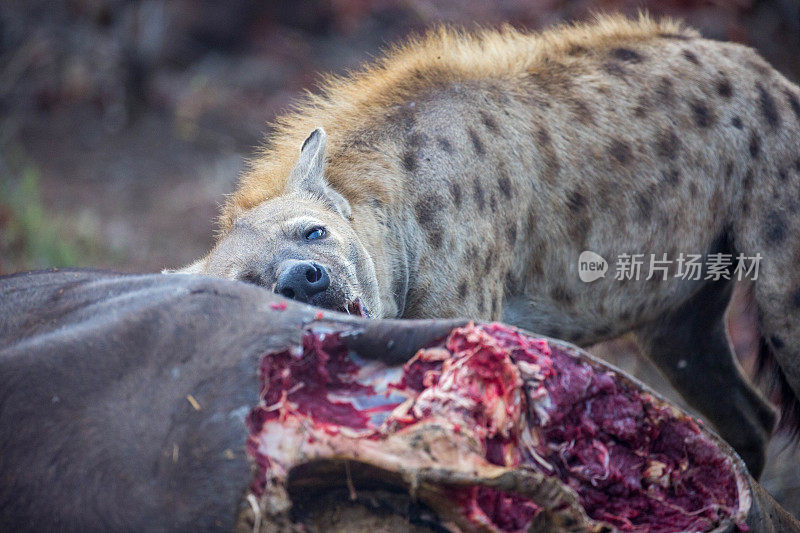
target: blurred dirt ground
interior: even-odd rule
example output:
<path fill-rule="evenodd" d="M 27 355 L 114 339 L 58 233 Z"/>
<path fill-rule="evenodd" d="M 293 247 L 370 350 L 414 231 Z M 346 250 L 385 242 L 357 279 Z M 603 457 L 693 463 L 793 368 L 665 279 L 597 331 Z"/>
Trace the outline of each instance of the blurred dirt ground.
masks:
<path fill-rule="evenodd" d="M 234 188 L 237 175 L 268 127 L 268 122 L 304 89 L 312 88 L 320 72 L 343 72 L 376 55 L 381 48 L 411 33 L 441 23 L 493 26 L 508 22 L 517 27 L 536 29 L 563 22 L 590 18 L 592 12 L 622 12 L 633 15 L 642 7 L 653 14 L 680 17 L 709 37 L 751 44 L 790 79 L 800 81 L 800 5 L 794 0 L 568 0 L 462 0 L 297 0 L 284 2 L 187 0 L 6 0 L 0 4 L 0 273 L 54 266 L 91 266 L 130 272 L 156 271 L 185 264 L 206 252 L 212 242 L 217 204 Z M 779 437 L 771 446 L 769 463 L 762 480 L 767 489 L 792 512 L 800 516 L 800 454 Z M 655 369 L 638 356 L 633 341 L 624 339 L 595 347 L 594 351 L 678 400 Z M 747 309 L 735 305 L 731 313 L 731 335 L 745 367 L 752 364 L 755 336 Z"/>

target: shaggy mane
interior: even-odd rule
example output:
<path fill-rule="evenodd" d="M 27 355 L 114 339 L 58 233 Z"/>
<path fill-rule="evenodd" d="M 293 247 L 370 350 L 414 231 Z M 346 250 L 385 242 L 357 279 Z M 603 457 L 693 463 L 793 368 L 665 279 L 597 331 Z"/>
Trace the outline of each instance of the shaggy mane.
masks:
<path fill-rule="evenodd" d="M 328 134 L 328 154 L 335 153 L 347 133 L 362 127 L 366 119 L 377 116 L 388 108 L 406 103 L 422 90 L 442 83 L 487 79 L 514 79 L 535 73 L 551 61 L 566 60 L 570 52 L 583 49 L 590 53 L 621 44 L 646 40 L 659 36 L 696 37 L 697 33 L 671 20 L 657 21 L 642 13 L 635 21 L 619 15 L 597 16 L 593 22 L 559 26 L 539 33 L 523 33 L 509 26 L 500 29 L 469 32 L 459 29 L 440 27 L 389 49 L 380 58 L 356 71 L 343 76 L 326 76 L 316 94 L 309 93 L 286 114 L 277 118 L 265 144 L 240 178 L 236 191 L 228 197 L 218 220 L 219 231 L 225 234 L 240 213 L 284 192 L 290 171 L 297 159 L 302 142 L 315 127 L 323 126 Z M 329 175 L 330 184 L 351 201 L 357 203 L 364 184 L 347 183 L 345 172 Z"/>

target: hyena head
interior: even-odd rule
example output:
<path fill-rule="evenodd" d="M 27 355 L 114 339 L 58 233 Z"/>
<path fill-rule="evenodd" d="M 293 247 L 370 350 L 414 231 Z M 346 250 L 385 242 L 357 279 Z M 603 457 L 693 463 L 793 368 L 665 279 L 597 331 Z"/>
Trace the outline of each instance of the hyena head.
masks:
<path fill-rule="evenodd" d="M 238 217 L 230 230 L 218 243 L 207 257 L 179 272 L 204 274 L 253 283 L 292 299 L 320 307 L 366 316 L 383 316 L 374 262 L 350 224 L 351 208 L 347 200 L 329 186 L 323 172 L 326 138 L 325 131 L 318 127 L 303 143 L 298 162 L 290 174 L 287 192 L 281 196 L 265 201 Z"/>

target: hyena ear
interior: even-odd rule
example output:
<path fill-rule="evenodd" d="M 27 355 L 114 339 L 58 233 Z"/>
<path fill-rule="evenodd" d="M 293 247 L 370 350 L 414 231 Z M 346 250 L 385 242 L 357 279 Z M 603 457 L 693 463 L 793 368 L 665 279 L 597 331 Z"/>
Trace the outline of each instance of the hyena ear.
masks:
<path fill-rule="evenodd" d="M 290 189 L 310 193 L 321 198 L 343 217 L 347 219 L 351 214 L 351 209 L 348 201 L 340 194 L 331 188 L 324 175 L 324 166 L 326 142 L 326 135 L 323 128 L 317 127 L 308 137 L 302 145 L 298 162 L 290 174 L 289 183 Z"/>

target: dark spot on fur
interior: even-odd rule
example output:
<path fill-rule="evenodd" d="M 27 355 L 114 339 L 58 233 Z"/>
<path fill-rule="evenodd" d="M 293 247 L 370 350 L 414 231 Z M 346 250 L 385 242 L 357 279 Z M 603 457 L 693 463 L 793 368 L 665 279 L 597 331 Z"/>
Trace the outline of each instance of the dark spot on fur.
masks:
<path fill-rule="evenodd" d="M 484 191 L 481 183 L 479 178 L 475 176 L 474 183 L 474 195 L 476 203 L 480 211 L 483 212 L 486 204 Z"/>
<path fill-rule="evenodd" d="M 672 80 L 666 77 L 662 77 L 656 90 L 656 94 L 658 98 L 658 101 L 664 104 L 671 104 L 674 96 L 673 89 L 673 84 Z"/>
<path fill-rule="evenodd" d="M 734 116 L 731 121 L 731 125 L 736 128 L 742 130 L 743 126 L 742 122 L 739 116 Z"/>
<path fill-rule="evenodd" d="M 462 190 L 460 184 L 456 182 L 450 182 L 450 192 L 454 203 L 456 207 L 460 207 L 462 202 Z"/>
<path fill-rule="evenodd" d="M 585 47 L 578 45 L 571 45 L 567 52 L 568 55 L 573 56 L 579 55 L 584 53 L 588 51 Z"/>
<path fill-rule="evenodd" d="M 561 95 L 569 93 L 572 89 L 575 77 L 574 72 L 574 67 L 570 67 L 556 61 L 549 61 L 548 68 L 542 71 L 530 72 L 528 74 L 532 81 L 541 88 L 541 90 L 548 93 Z"/>
<path fill-rule="evenodd" d="M 717 91 L 719 95 L 726 99 L 731 97 L 733 93 L 732 85 L 727 77 L 723 76 L 722 78 L 717 81 L 716 86 Z"/>
<path fill-rule="evenodd" d="M 773 210 L 767 216 L 764 223 L 764 236 L 767 244 L 774 245 L 779 245 L 785 240 L 787 232 L 787 227 L 786 222 L 783 216 L 780 212 Z"/>
<path fill-rule="evenodd" d="M 608 179 L 600 180 L 596 185 L 595 193 L 600 200 L 600 203 L 607 205 L 612 205 L 616 199 L 618 199 L 621 193 L 621 187 L 619 183 Z"/>
<path fill-rule="evenodd" d="M 512 247 L 516 244 L 517 236 L 517 226 L 516 221 L 512 220 L 508 222 L 506 229 L 507 239 L 510 246 Z"/>
<path fill-rule="evenodd" d="M 780 125 L 780 117 L 778 113 L 777 107 L 773 97 L 760 83 L 755 84 L 759 94 L 758 100 L 761 111 L 770 128 L 774 130 L 776 128 Z"/>
<path fill-rule="evenodd" d="M 457 289 L 457 293 L 458 297 L 460 300 L 464 300 L 466 298 L 467 292 L 467 288 L 468 286 L 466 280 L 462 280 L 459 285 Z"/>
<path fill-rule="evenodd" d="M 665 183 L 671 186 L 677 186 L 680 182 L 680 174 L 678 170 L 674 168 L 662 172 L 662 178 Z"/>
<path fill-rule="evenodd" d="M 628 62 L 633 63 L 640 63 L 645 59 L 641 54 L 634 50 L 627 48 L 619 47 L 621 48 L 615 48 L 611 51 L 611 55 L 615 58 L 619 60 Z"/>
<path fill-rule="evenodd" d="M 410 77 L 418 81 L 422 81 L 426 78 L 426 74 L 423 70 L 417 69 L 413 69 L 413 70 L 409 72 Z"/>
<path fill-rule="evenodd" d="M 486 310 L 485 299 L 485 295 L 482 290 L 480 293 L 478 305 L 478 309 L 481 314 L 484 314 Z"/>
<path fill-rule="evenodd" d="M 551 103 L 550 98 L 545 95 L 541 94 L 540 91 L 535 91 L 526 93 L 517 97 L 520 101 L 529 106 L 534 107 L 545 109 L 549 109 L 551 107 Z"/>
<path fill-rule="evenodd" d="M 610 334 L 611 330 L 608 326 L 604 326 L 594 330 L 594 334 L 598 337 L 602 338 L 607 336 Z"/>
<path fill-rule="evenodd" d="M 418 163 L 415 152 L 411 150 L 408 150 L 403 153 L 402 162 L 404 169 L 408 172 L 412 173 L 416 171 Z"/>
<path fill-rule="evenodd" d="M 618 139 L 613 139 L 610 144 L 609 151 L 610 155 L 617 161 L 622 164 L 626 164 L 630 160 L 632 153 L 629 144 Z"/>
<path fill-rule="evenodd" d="M 690 62 L 696 65 L 699 65 L 700 63 L 695 53 L 687 49 L 683 49 L 682 52 L 683 57 Z"/>
<path fill-rule="evenodd" d="M 795 161 L 794 165 L 796 170 L 800 173 L 800 158 L 799 158 Z"/>
<path fill-rule="evenodd" d="M 537 133 L 537 138 L 540 145 L 550 145 L 551 139 L 549 133 L 546 129 L 540 128 Z"/>
<path fill-rule="evenodd" d="M 507 291 L 512 292 L 516 285 L 516 281 L 514 276 L 511 271 L 508 271 L 505 276 L 504 286 Z"/>
<path fill-rule="evenodd" d="M 417 219 L 422 226 L 426 227 L 438 218 L 439 213 L 443 210 L 445 204 L 443 198 L 438 195 L 431 194 L 424 197 L 418 201 L 415 207 Z"/>
<path fill-rule="evenodd" d="M 800 310 L 800 287 L 797 287 L 792 293 L 790 296 L 790 303 L 795 309 Z"/>
<path fill-rule="evenodd" d="M 693 102 L 690 104 L 694 118 L 695 123 L 700 127 L 705 128 L 709 127 L 713 122 L 713 117 L 711 111 L 706 103 L 698 100 Z"/>
<path fill-rule="evenodd" d="M 634 108 L 634 115 L 638 118 L 645 118 L 650 108 L 650 103 L 646 95 L 640 95 L 637 101 L 637 104 Z"/>
<path fill-rule="evenodd" d="M 594 124 L 594 117 L 592 112 L 588 105 L 583 100 L 573 97 L 571 97 L 566 100 L 571 110 L 579 119 L 583 124 Z"/>
<path fill-rule="evenodd" d="M 413 128 L 415 121 L 414 111 L 408 106 L 402 106 L 389 116 L 389 121 L 400 125 L 404 131 L 408 132 Z"/>
<path fill-rule="evenodd" d="M 484 125 L 491 133 L 495 134 L 499 134 L 499 128 L 497 123 L 495 119 L 487 112 L 482 110 L 480 113 L 481 120 Z"/>
<path fill-rule="evenodd" d="M 725 173 L 726 178 L 729 179 L 732 177 L 734 169 L 734 165 L 733 161 L 729 160 L 726 164 L 726 168 Z"/>
<path fill-rule="evenodd" d="M 530 264 L 528 270 L 523 274 L 534 276 L 541 276 L 544 272 L 542 254 L 535 254 L 532 260 L 532 264 Z M 547 243 L 542 243 L 543 248 Z"/>
<path fill-rule="evenodd" d="M 575 212 L 579 211 L 586 207 L 587 200 L 585 195 L 583 191 L 577 189 L 570 192 L 567 197 L 567 207 L 570 211 Z"/>
<path fill-rule="evenodd" d="M 589 215 L 589 210 L 585 208 L 589 205 L 586 191 L 579 187 L 567 193 L 566 206 L 569 212 L 567 229 L 568 235 L 571 241 L 585 247 L 588 232 L 592 222 Z"/>
<path fill-rule="evenodd" d="M 381 200 L 377 198 L 373 197 L 371 198 L 370 199 L 370 205 L 375 209 L 382 209 L 384 204 L 382 200 Z"/>
<path fill-rule="evenodd" d="M 506 168 L 504 164 L 498 164 L 498 187 L 504 196 L 508 199 L 510 199 L 512 195 L 512 185 Z"/>
<path fill-rule="evenodd" d="M 427 141 L 427 137 L 424 133 L 418 132 L 413 132 L 408 138 L 408 146 L 415 149 L 419 148 L 425 145 Z"/>
<path fill-rule="evenodd" d="M 620 63 L 610 61 L 603 63 L 602 68 L 609 74 L 616 77 L 624 79 L 626 76 L 626 72 L 624 68 Z"/>
<path fill-rule="evenodd" d="M 774 348 L 779 350 L 783 348 L 785 344 L 781 338 L 777 336 L 771 336 L 769 340 L 770 340 L 770 342 Z"/>
<path fill-rule="evenodd" d="M 790 105 L 790 107 L 795 115 L 798 121 L 800 121 L 800 101 L 796 95 L 791 92 L 787 89 L 783 91 Z"/>
<path fill-rule="evenodd" d="M 370 152 L 376 150 L 376 145 L 370 140 L 365 139 L 361 138 L 353 138 L 350 140 L 344 140 L 344 146 L 349 150 L 353 150 L 366 152 Z"/>
<path fill-rule="evenodd" d="M 428 239 L 432 247 L 436 249 L 441 249 L 443 242 L 444 232 L 441 226 L 435 224 L 430 226 L 427 230 Z"/>
<path fill-rule="evenodd" d="M 537 132 L 536 136 L 539 144 L 539 148 L 544 161 L 544 166 L 545 180 L 550 183 L 554 183 L 560 168 L 560 164 L 555 150 L 551 143 L 551 138 L 549 133 L 545 128 L 540 128 Z"/>
<path fill-rule="evenodd" d="M 558 302 L 569 304 L 573 303 L 573 296 L 570 292 L 565 286 L 556 284 L 551 290 L 550 295 L 552 299 Z"/>
<path fill-rule="evenodd" d="M 621 321 L 625 322 L 629 320 L 631 316 L 629 311 L 626 310 L 621 313 L 619 318 L 620 318 Z"/>
<path fill-rule="evenodd" d="M 781 182 L 785 182 L 787 180 L 788 174 L 786 169 L 779 169 L 778 172 L 778 177 Z"/>
<path fill-rule="evenodd" d="M 670 159 L 670 160 L 675 158 L 680 142 L 677 136 L 671 127 L 660 131 L 657 135 L 655 144 L 657 155 L 664 158 Z"/>
<path fill-rule="evenodd" d="M 697 184 L 694 182 L 690 182 L 689 187 L 690 193 L 694 196 L 696 196 L 698 193 L 699 192 Z"/>
<path fill-rule="evenodd" d="M 437 137 L 437 144 L 441 150 L 449 154 L 453 153 L 453 147 L 449 140 L 443 137 Z"/>
<path fill-rule="evenodd" d="M 494 191 L 490 195 L 489 204 L 491 213 L 495 213 L 497 210 L 497 197 Z"/>
<path fill-rule="evenodd" d="M 483 271 L 485 275 L 489 275 L 494 264 L 495 259 L 495 255 L 492 250 L 488 250 L 485 258 L 484 263 Z"/>
<path fill-rule="evenodd" d="M 743 180 L 742 186 L 745 191 L 749 191 L 752 187 L 753 178 L 754 176 L 753 172 L 751 168 L 748 168 L 748 169 L 745 176 Z"/>
<path fill-rule="evenodd" d="M 469 128 L 468 133 L 475 152 L 478 156 L 482 157 L 485 153 L 485 149 L 483 144 L 477 133 L 471 128 Z"/>
<path fill-rule="evenodd" d="M 644 221 L 649 220 L 651 214 L 652 208 L 652 199 L 648 191 L 644 191 L 639 193 L 636 197 L 636 203 L 639 213 L 639 218 Z"/>
<path fill-rule="evenodd" d="M 477 260 L 478 254 L 478 250 L 476 246 L 474 245 L 470 245 L 467 250 L 465 255 L 468 262 L 472 263 Z"/>
<path fill-rule="evenodd" d="M 761 146 L 761 140 L 759 135 L 754 131 L 751 134 L 748 148 L 750 154 L 753 159 L 758 159 L 760 154 Z"/>

